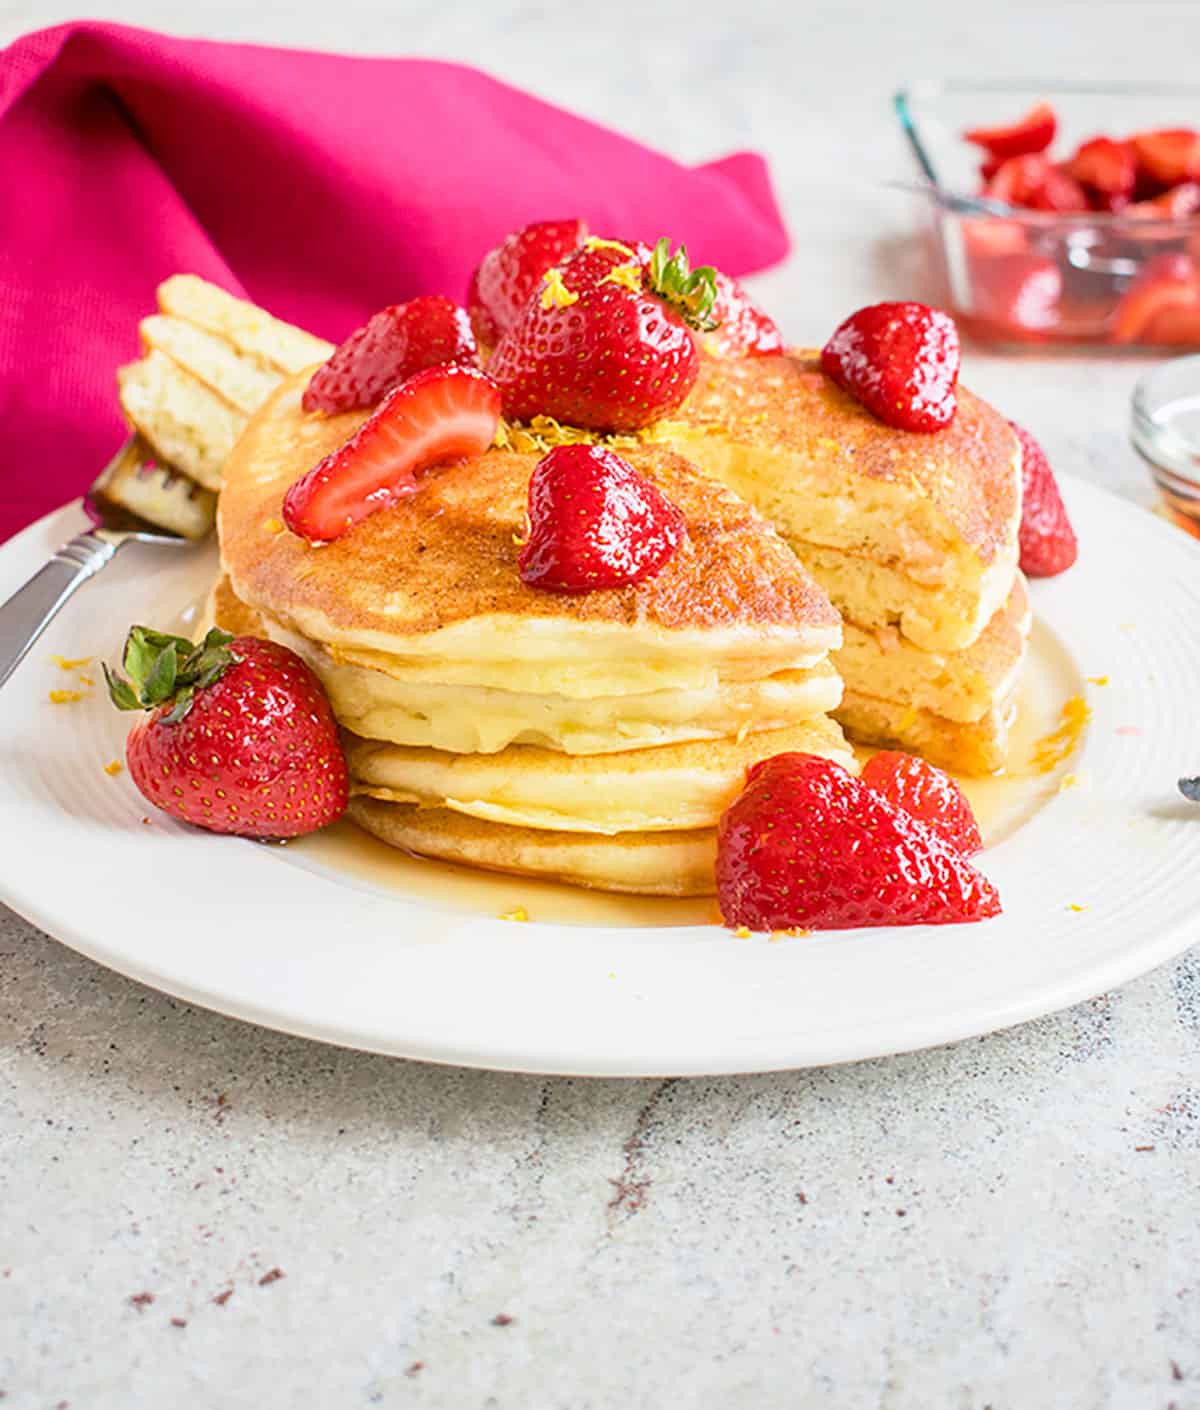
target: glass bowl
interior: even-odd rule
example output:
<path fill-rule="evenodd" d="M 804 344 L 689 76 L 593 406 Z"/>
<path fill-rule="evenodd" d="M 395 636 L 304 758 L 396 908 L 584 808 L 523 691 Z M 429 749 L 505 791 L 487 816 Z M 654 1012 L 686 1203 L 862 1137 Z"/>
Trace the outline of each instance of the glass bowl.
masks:
<path fill-rule="evenodd" d="M 1200 355 L 1172 359 L 1154 368 L 1138 382 L 1132 397 L 1130 434 L 1133 445 L 1149 465 L 1154 480 L 1176 522 L 1195 536 L 1200 537 Z"/>
<path fill-rule="evenodd" d="M 932 210 L 935 235 L 952 309 L 970 331 L 989 341 L 1015 345 L 1122 346 L 1131 350 L 1200 347 L 1200 214 L 1184 218 L 1101 212 L 1053 213 L 1016 207 L 979 197 L 982 149 L 962 139 L 966 128 L 1012 123 L 1040 101 L 1050 102 L 1059 120 L 1051 154 L 1065 159 L 1082 140 L 1101 134 L 1123 139 L 1134 133 L 1181 126 L 1200 128 L 1200 87 L 1147 84 L 975 83 L 950 81 L 918 81 L 895 95 L 894 106 Z M 1172 308 L 1162 314 L 1160 291 L 1173 282 Z M 1195 309 L 1187 307 L 1194 287 Z"/>

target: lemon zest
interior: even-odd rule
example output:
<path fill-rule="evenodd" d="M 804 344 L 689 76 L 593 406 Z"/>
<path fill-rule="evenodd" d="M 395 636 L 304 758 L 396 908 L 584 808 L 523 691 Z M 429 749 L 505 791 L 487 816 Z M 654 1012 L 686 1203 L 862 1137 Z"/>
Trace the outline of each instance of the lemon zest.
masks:
<path fill-rule="evenodd" d="M 601 283 L 613 283 L 621 286 L 635 293 L 640 293 L 642 289 L 641 271 L 637 265 L 616 265 L 604 278 Z"/>
<path fill-rule="evenodd" d="M 551 268 L 544 276 L 544 286 L 541 296 L 541 308 L 546 309 L 553 307 L 565 308 L 578 301 L 579 294 L 568 289 L 563 281 L 561 273 L 557 268 Z"/>
<path fill-rule="evenodd" d="M 525 907 L 518 906 L 513 909 L 498 916 L 499 920 L 524 923 L 529 921 L 529 916 Z"/>
<path fill-rule="evenodd" d="M 84 698 L 82 692 L 73 690 L 50 690 L 48 698 L 52 704 L 65 704 L 77 702 Z"/>
<path fill-rule="evenodd" d="M 266 519 L 264 526 L 267 531 L 273 535 L 277 535 L 283 532 L 285 526 L 282 521 L 274 517 Z"/>
<path fill-rule="evenodd" d="M 55 665 L 63 671 L 75 671 L 90 664 L 93 658 L 89 657 L 79 658 L 65 658 L 59 655 L 54 655 L 52 659 Z"/>
<path fill-rule="evenodd" d="M 636 252 L 626 244 L 615 240 L 592 236 L 587 238 L 584 243 L 584 248 L 589 251 L 604 249 L 610 249 L 618 251 L 628 257 L 632 258 Z"/>
<path fill-rule="evenodd" d="M 737 927 L 734 933 L 737 938 L 744 939 L 751 938 L 752 933 L 748 927 L 744 925 Z"/>
<path fill-rule="evenodd" d="M 1062 707 L 1058 727 L 1038 741 L 1033 750 L 1032 763 L 1035 770 L 1040 773 L 1049 773 L 1068 758 L 1076 747 L 1092 712 L 1083 696 L 1075 695 L 1066 700 Z"/>
<path fill-rule="evenodd" d="M 1110 678 L 1106 675 L 1100 675 L 1087 677 L 1088 683 L 1099 687 L 1108 686 Z"/>
<path fill-rule="evenodd" d="M 114 759 L 104 766 L 104 771 L 108 776 L 113 777 L 117 776 L 123 771 L 124 765 L 118 760 Z"/>

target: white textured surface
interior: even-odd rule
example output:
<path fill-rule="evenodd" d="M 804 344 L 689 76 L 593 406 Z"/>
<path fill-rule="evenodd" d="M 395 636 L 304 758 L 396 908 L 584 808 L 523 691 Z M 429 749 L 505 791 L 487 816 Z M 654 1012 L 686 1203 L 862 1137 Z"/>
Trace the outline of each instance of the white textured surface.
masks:
<path fill-rule="evenodd" d="M 103 972 L 0 912 L 0 1386 L 5 1410 L 407 1406 L 454 1410 L 616 1410 L 830 1405 L 908 1410 L 1132 1410 L 1200 1407 L 1200 967 L 1195 954 L 1111 996 L 1005 1034 L 921 1055 L 793 1076 L 633 1083 L 533 1079 L 434 1069 L 327 1049 L 196 1012 Z M 589 8 L 463 3 L 142 3 L 105 11 L 135 23 L 284 43 L 465 58 L 691 159 L 750 144 L 771 155 L 798 252 L 758 286 L 793 338 L 819 338 L 845 310 L 872 298 L 920 291 L 905 202 L 872 184 L 903 169 L 885 102 L 899 79 L 919 73 L 1192 78 L 1200 15 L 1194 3 L 931 5 L 609 3 Z M 1142 470 L 1123 439 L 1127 400 L 1138 363 L 999 359 L 971 354 L 968 380 L 1039 433 L 1058 462 L 1147 503 Z M 0 0 L 0 41 L 71 12 L 46 0 Z"/>

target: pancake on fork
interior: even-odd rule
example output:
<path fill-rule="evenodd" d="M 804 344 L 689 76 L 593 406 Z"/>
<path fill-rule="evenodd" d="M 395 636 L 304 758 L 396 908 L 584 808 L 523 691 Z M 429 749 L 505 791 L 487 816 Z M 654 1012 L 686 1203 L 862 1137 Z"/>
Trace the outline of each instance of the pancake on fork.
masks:
<path fill-rule="evenodd" d="M 818 352 L 798 352 L 745 358 L 703 358 L 696 386 L 677 414 L 648 431 L 756 506 L 788 540 L 846 618 L 870 629 L 895 625 L 913 644 L 930 651 L 955 651 L 971 645 L 1009 596 L 1017 563 L 1021 505 L 1019 441 L 1003 417 L 960 385 L 955 420 L 933 435 L 888 427 L 823 374 Z"/>
<path fill-rule="evenodd" d="M 840 730 L 824 713 L 838 705 L 841 683 L 827 656 L 842 641 L 838 614 L 789 548 L 755 510 L 661 446 L 635 447 L 626 458 L 682 511 L 686 539 L 655 575 L 628 587 L 565 595 L 528 586 L 517 571 L 534 456 L 502 451 L 426 471 L 415 494 L 359 523 L 343 537 L 316 547 L 282 528 L 282 498 L 295 479 L 347 440 L 365 417 L 306 415 L 299 406 L 304 376 L 285 383 L 252 420 L 225 467 L 218 523 L 225 583 L 216 592 L 215 613 L 256 612 L 265 633 L 299 650 L 321 675 L 348 740 L 357 821 L 395 845 L 457 861 L 659 895 L 711 892 L 714 825 L 754 760 L 792 747 L 854 765 Z"/>

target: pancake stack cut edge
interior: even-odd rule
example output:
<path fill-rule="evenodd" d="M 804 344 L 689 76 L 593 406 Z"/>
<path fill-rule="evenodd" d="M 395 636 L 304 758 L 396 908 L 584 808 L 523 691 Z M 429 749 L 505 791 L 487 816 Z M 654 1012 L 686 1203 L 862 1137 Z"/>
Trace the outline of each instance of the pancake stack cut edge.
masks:
<path fill-rule="evenodd" d="M 984 776 L 1003 770 L 1031 624 L 1027 588 L 1018 568 L 1021 483 L 1020 444 L 1002 415 L 960 386 L 957 416 L 949 427 L 930 436 L 895 430 L 883 424 L 821 374 L 817 353 L 802 352 L 736 360 L 705 358 L 696 388 L 675 417 L 650 432 L 756 506 L 778 528 L 844 617 L 844 645 L 831 658 L 844 682 L 843 701 L 834 714 L 857 743 L 906 749 L 955 772 Z"/>
<path fill-rule="evenodd" d="M 232 631 L 255 629 L 296 649 L 321 677 L 343 729 L 353 784 L 351 817 L 387 842 L 422 855 L 619 891 L 669 895 L 712 893 L 716 824 L 757 760 L 791 750 L 830 757 L 853 770 L 855 757 L 830 713 L 841 703 L 841 681 L 829 658 L 843 638 L 837 612 L 782 539 L 755 510 L 662 446 L 635 447 L 626 457 L 681 509 L 688 527 L 685 542 L 657 574 L 632 587 L 571 596 L 532 589 L 519 580 L 518 559 L 530 476 L 538 456 L 500 451 L 425 474 L 419 494 L 363 521 L 344 537 L 317 549 L 281 529 L 281 502 L 288 485 L 353 432 L 363 416 L 307 417 L 298 406 L 303 377 L 284 384 L 252 421 L 227 462 L 219 510 L 223 578 L 214 594 L 214 619 Z"/>

